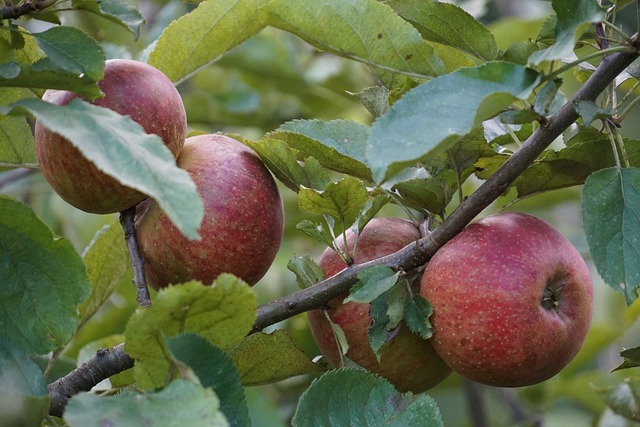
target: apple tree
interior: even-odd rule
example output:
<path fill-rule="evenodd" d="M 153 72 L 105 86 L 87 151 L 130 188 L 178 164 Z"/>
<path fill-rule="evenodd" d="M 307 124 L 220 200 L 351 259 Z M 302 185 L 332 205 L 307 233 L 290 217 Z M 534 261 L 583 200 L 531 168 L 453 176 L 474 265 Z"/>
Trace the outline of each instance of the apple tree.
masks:
<path fill-rule="evenodd" d="M 640 279 L 640 129 L 634 107 L 640 98 L 638 1 L 562 0 L 539 2 L 400 0 L 206 0 L 195 3 L 148 0 L 6 0 L 0 10 L 0 426 L 188 425 L 192 426 L 439 425 L 569 425 L 628 426 L 640 424 L 640 343 L 636 325 Z M 464 278 L 470 289 L 454 296 L 427 282 L 440 273 L 423 274 L 476 217 L 523 218 L 503 211 L 523 211 L 546 219 L 495 239 L 462 246 L 446 268 L 448 277 Z M 535 307 L 558 315 L 547 325 L 510 311 L 532 293 L 526 278 L 567 259 L 568 267 L 553 272 L 532 300 Z M 118 88 L 122 109 L 111 102 L 110 65 L 122 61 L 151 70 L 127 89 Z M 483 345 L 470 346 L 453 361 L 441 343 L 468 334 L 480 334 Z M 562 316 L 586 319 L 584 333 L 559 335 L 556 330 Z M 165 79 L 175 103 L 155 110 L 150 103 L 168 101 L 146 85 Z M 512 382 L 484 381 L 479 354 L 487 350 L 492 369 Z M 573 299 L 565 277 L 577 275 L 588 296 Z M 475 329 L 475 318 L 513 319 Z M 172 150 L 163 131 L 175 127 L 178 147 Z M 526 17 L 508 16 L 503 9 L 528 7 Z M 543 356 L 556 365 L 540 373 L 535 362 Z M 570 339 L 571 357 L 552 352 Z M 507 283 L 509 298 L 499 298 L 495 283 Z M 535 336 L 524 348 L 517 343 L 521 336 Z M 129 69 L 120 76 L 127 85 L 135 73 Z M 461 323 L 438 323 L 443 313 Z M 523 355 L 517 366 L 501 362 Z M 270 187 L 270 199 L 256 186 Z M 513 274 L 527 266 L 527 277 Z"/>

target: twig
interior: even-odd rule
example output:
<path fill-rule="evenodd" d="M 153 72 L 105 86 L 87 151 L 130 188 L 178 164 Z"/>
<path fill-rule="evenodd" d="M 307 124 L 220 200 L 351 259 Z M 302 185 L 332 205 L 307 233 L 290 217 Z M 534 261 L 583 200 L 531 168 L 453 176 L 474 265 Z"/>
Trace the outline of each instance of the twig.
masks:
<path fill-rule="evenodd" d="M 49 394 L 51 398 L 51 402 L 49 412 L 50 415 L 61 417 L 68 400 L 74 395 L 81 391 L 88 391 L 101 381 L 111 376 L 131 368 L 134 366 L 134 360 L 123 351 L 124 343 L 110 349 L 99 349 L 93 357 L 66 376 L 59 379 L 48 385 Z"/>
<path fill-rule="evenodd" d="M 605 57 L 598 68 L 570 101 L 565 104 L 555 115 L 550 117 L 488 180 L 473 193 L 437 228 L 427 236 L 386 257 L 360 265 L 355 265 L 347 268 L 340 273 L 313 286 L 258 307 L 258 316 L 253 328 L 255 332 L 300 313 L 323 306 L 332 299 L 348 291 L 356 281 L 357 273 L 366 266 L 384 264 L 396 269 L 401 268 L 408 271 L 426 263 L 439 247 L 455 236 L 476 216 L 503 193 L 526 168 L 567 128 L 577 119 L 578 115 L 573 108 L 573 102 L 579 100 L 595 100 L 614 79 L 619 74 L 638 57 L 638 52 L 615 53 Z M 97 375 L 93 381 L 93 385 L 112 375 L 130 367 L 133 362 L 124 352 L 113 353 L 113 358 L 108 375 Z M 71 385 L 79 374 L 74 371 L 62 379 Z M 67 397 L 88 388 L 69 388 L 66 393 Z M 52 395 L 52 405 L 59 405 L 60 394 Z M 638 46 L 636 33 L 632 43 L 637 50 Z M 90 365 L 98 362 L 93 359 L 85 363 Z"/>
<path fill-rule="evenodd" d="M 146 279 L 144 273 L 144 260 L 140 252 L 135 231 L 135 216 L 136 208 L 135 206 L 120 212 L 120 222 L 123 228 L 125 239 L 132 263 L 133 271 L 133 280 L 137 293 L 136 300 L 139 306 L 148 307 L 151 305 L 151 299 L 147 285 Z"/>
<path fill-rule="evenodd" d="M 494 388 L 493 390 L 496 392 L 501 402 L 506 405 L 511 415 L 511 420 L 513 425 L 525 425 L 533 427 L 542 427 L 543 423 L 542 418 L 537 414 L 531 414 L 525 409 L 516 394 L 514 389 L 508 388 Z"/>
<path fill-rule="evenodd" d="M 483 390 L 484 386 L 471 380 L 463 379 L 462 382 L 464 394 L 467 401 L 471 422 L 473 427 L 489 427 L 490 423 L 489 422 L 486 405 L 483 394 Z"/>
<path fill-rule="evenodd" d="M 1 188 L 31 174 L 36 171 L 34 169 L 24 168 L 18 168 L 3 172 L 0 176 L 0 188 Z"/>

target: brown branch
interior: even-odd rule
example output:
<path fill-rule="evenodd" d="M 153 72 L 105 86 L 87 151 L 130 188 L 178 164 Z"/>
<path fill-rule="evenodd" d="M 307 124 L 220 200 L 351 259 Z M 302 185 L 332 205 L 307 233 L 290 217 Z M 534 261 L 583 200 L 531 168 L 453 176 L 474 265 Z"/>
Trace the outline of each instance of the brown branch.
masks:
<path fill-rule="evenodd" d="M 99 349 L 95 356 L 67 375 L 59 379 L 48 385 L 49 394 L 51 399 L 49 414 L 54 416 L 61 417 L 68 400 L 74 395 L 81 391 L 88 391 L 97 384 L 103 380 L 134 366 L 134 360 L 123 351 L 124 343 L 110 349 Z"/>
<path fill-rule="evenodd" d="M 55 3 L 58 0 L 25 0 L 17 4 L 14 4 L 10 1 L 5 1 L 5 6 L 0 7 L 0 20 L 12 19 L 16 19 L 22 16 L 30 13 L 46 9 Z"/>
<path fill-rule="evenodd" d="M 428 235 L 393 254 L 364 264 L 349 267 L 338 274 L 311 287 L 258 307 L 258 315 L 252 332 L 257 331 L 298 314 L 321 307 L 334 298 L 346 293 L 356 281 L 358 272 L 371 265 L 386 265 L 396 270 L 401 269 L 408 271 L 425 264 L 438 249 L 457 234 L 481 212 L 503 193 L 562 132 L 577 120 L 578 116 L 573 107 L 573 102 L 580 100 L 595 100 L 614 79 L 619 74 L 639 56 L 637 52 L 613 54 L 605 58 L 591 77 L 565 105 L 540 128 L 481 186 L 462 203 L 441 225 Z M 61 412 L 69 396 L 89 388 L 112 375 L 132 366 L 134 361 L 123 352 L 122 345 L 111 349 L 109 361 L 102 359 L 99 354 L 85 363 L 87 370 L 94 365 L 103 364 L 105 369 L 92 371 L 97 374 L 89 381 L 77 381 L 76 377 L 85 378 L 79 368 L 51 385 L 52 407 Z M 68 385 L 62 394 L 54 384 L 62 382 Z M 633 47 L 638 49 L 636 33 L 633 38 Z"/>
<path fill-rule="evenodd" d="M 144 260 L 140 252 L 137 238 L 135 230 L 135 216 L 136 208 L 135 206 L 120 212 L 120 222 L 123 228 L 126 242 L 132 264 L 133 272 L 133 283 L 137 292 L 136 300 L 139 306 L 146 307 L 151 306 L 151 300 L 144 272 Z"/>

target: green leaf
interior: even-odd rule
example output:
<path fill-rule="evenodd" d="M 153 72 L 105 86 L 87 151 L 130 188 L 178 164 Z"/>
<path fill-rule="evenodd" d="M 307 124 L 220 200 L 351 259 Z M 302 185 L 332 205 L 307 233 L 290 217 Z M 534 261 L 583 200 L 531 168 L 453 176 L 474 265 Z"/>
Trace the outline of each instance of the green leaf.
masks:
<path fill-rule="evenodd" d="M 298 196 L 298 205 L 301 210 L 314 213 L 328 215 L 335 219 L 344 226 L 350 226 L 353 222 L 363 206 L 368 201 L 368 193 L 366 188 L 363 183 L 359 179 L 347 176 L 338 182 L 329 184 L 326 189 L 322 192 L 310 189 L 301 189 Z"/>
<path fill-rule="evenodd" d="M 322 243 L 329 247 L 334 247 L 334 237 L 330 232 L 323 224 L 319 224 L 308 220 L 304 220 L 296 225 L 296 228 L 309 236 Z"/>
<path fill-rule="evenodd" d="M 431 45 L 423 39 L 416 29 L 397 15 L 388 5 L 374 0 L 355 0 L 347 3 L 339 0 L 319 0 L 312 2 L 301 0 L 275 0 L 268 4 L 268 24 L 292 33 L 300 37 L 319 49 L 359 61 L 372 66 L 382 72 L 393 72 L 418 77 L 425 77 L 438 75 L 471 63 L 459 52 L 444 46 Z"/>
<path fill-rule="evenodd" d="M 219 408 L 219 402 L 214 392 L 190 381 L 182 380 L 175 380 L 164 389 L 158 392 L 131 396 L 126 394 L 113 396 L 103 397 L 90 393 L 80 393 L 69 400 L 64 413 L 64 420 L 72 427 L 103 427 L 107 425 L 128 426 L 159 425 L 170 427 L 188 426 L 193 427 L 225 427 L 229 425 Z"/>
<path fill-rule="evenodd" d="M 345 303 L 350 302 L 369 303 L 393 287 L 398 282 L 399 273 L 384 265 L 367 267 L 358 273 L 358 283 L 352 287 L 349 296 L 345 299 Z"/>
<path fill-rule="evenodd" d="M 314 259 L 307 255 L 300 256 L 294 255 L 287 264 L 287 268 L 295 274 L 297 283 L 300 288 L 303 289 L 307 288 L 321 281 L 325 278 L 323 270 L 318 266 Z"/>
<path fill-rule="evenodd" d="M 582 220 L 588 244 L 595 264 L 600 275 L 609 286 L 624 294 L 629 305 L 637 298 L 640 285 L 640 230 L 640 168 L 611 168 L 595 172 L 586 180 L 583 191 L 582 208 Z"/>
<path fill-rule="evenodd" d="M 403 168 L 428 158 L 431 153 L 448 148 L 470 132 L 483 121 L 494 116 L 517 99 L 526 99 L 537 85 L 540 79 L 539 74 L 533 70 L 510 63 L 496 61 L 475 67 L 464 68 L 443 76 L 437 77 L 411 90 L 396 102 L 387 113 L 376 120 L 372 126 L 367 149 L 368 162 L 376 182 L 382 182 L 397 173 Z M 462 86 L 465 90 L 459 91 Z"/>
<path fill-rule="evenodd" d="M 548 48 L 541 51 L 535 52 L 529 57 L 529 62 L 535 65 L 539 64 L 543 61 L 554 60 L 560 60 L 573 53 L 574 46 L 584 31 L 589 27 L 591 23 L 599 22 L 605 19 L 605 15 L 606 9 L 598 4 L 598 0 L 553 0 L 552 4 L 557 16 L 557 20 L 555 28 L 555 43 Z"/>
<path fill-rule="evenodd" d="M 39 367 L 16 344 L 10 341 L 6 337 L 0 336 L 0 425 L 8 427 L 40 426 L 49 409 L 50 400 L 45 380 Z"/>
<path fill-rule="evenodd" d="M 636 379 L 628 379 L 616 386 L 598 390 L 597 391 L 600 396 L 614 412 L 630 420 L 636 421 L 640 421 L 640 382 Z"/>
<path fill-rule="evenodd" d="M 175 358 L 189 367 L 198 377 L 203 387 L 212 388 L 220 400 L 220 409 L 232 427 L 249 427 L 250 423 L 246 400 L 240 377 L 230 357 L 222 350 L 214 346 L 202 337 L 192 334 L 183 334 L 167 340 L 167 346 Z"/>
<path fill-rule="evenodd" d="M 122 183 L 153 197 L 181 232 L 190 239 L 200 238 L 197 232 L 202 219 L 204 208 L 195 185 L 187 172 L 177 167 L 174 157 L 158 136 L 145 133 L 142 127 L 127 116 L 122 116 L 111 110 L 87 103 L 78 97 L 65 106 L 57 106 L 38 99 L 22 99 L 7 107 L 0 106 L 0 112 L 20 113 L 25 109 L 35 116 L 42 125 L 66 138 L 105 173 L 116 178 Z"/>
<path fill-rule="evenodd" d="M 341 368 L 327 373 L 315 380 L 301 398 L 292 422 L 292 426 L 329 426 L 338 425 L 351 426 L 356 425 L 369 426 L 406 427 L 421 426 L 438 427 L 444 425 L 437 404 L 430 396 L 423 394 L 414 396 L 410 393 L 402 394 L 396 391 L 389 382 L 368 372 L 345 368 Z"/>
<path fill-rule="evenodd" d="M 549 110 L 559 91 L 560 87 L 562 83 L 562 79 L 556 78 L 558 79 L 551 80 L 544 84 L 536 97 L 533 110 L 540 115 L 545 116 L 549 115 L 550 111 Z M 584 125 L 589 126 L 588 123 Z"/>
<path fill-rule="evenodd" d="M 549 150 L 544 154 L 516 180 L 515 184 L 519 199 L 547 191 L 583 184 L 589 175 L 598 170 L 615 166 L 615 162 L 610 144 L 606 135 L 593 130 L 579 133 L 566 142 L 568 146 L 558 151 Z M 625 139 L 624 141 L 628 156 L 632 166 L 640 166 L 640 141 Z"/>
<path fill-rule="evenodd" d="M 235 347 L 230 350 L 229 354 L 237 369 L 244 385 L 257 385 L 276 382 L 295 376 L 307 374 L 317 374 L 323 372 L 321 368 L 311 361 L 309 357 L 297 346 L 291 336 L 285 330 L 277 330 L 270 334 L 256 333 L 245 338 Z"/>
<path fill-rule="evenodd" d="M 32 166 L 36 166 L 38 162 L 36 157 L 33 133 L 25 117 L 0 117 L 0 165 L 7 166 L 20 166 L 25 165 Z M 22 95 L 21 90 L 16 88 L 0 88 L 0 105 L 5 105 L 20 99 Z"/>
<path fill-rule="evenodd" d="M 140 27 L 146 20 L 136 7 L 131 4 L 121 0 L 102 0 L 98 1 L 88 0 L 72 0 L 73 8 L 91 11 L 95 14 L 118 24 L 133 34 L 138 40 Z"/>
<path fill-rule="evenodd" d="M 90 287 L 83 262 L 69 241 L 54 235 L 48 227 L 40 221 L 29 207 L 9 197 L 0 195 L 0 271 L 3 283 L 0 287 L 0 335 L 9 338 L 29 353 L 45 353 L 61 346 L 66 343 L 74 332 L 79 322 L 77 307 L 87 297 Z"/>
<path fill-rule="evenodd" d="M 451 185 L 450 179 L 443 179 L 444 175 L 449 175 L 455 181 L 455 174 L 451 171 L 446 171 L 439 176 L 426 176 L 426 172 L 422 169 L 423 173 L 412 179 L 398 182 L 393 185 L 392 190 L 396 191 L 402 198 L 404 204 L 412 208 L 422 211 L 426 210 L 442 216 L 446 208 L 455 192 L 457 188 Z"/>
<path fill-rule="evenodd" d="M 202 68 L 218 59 L 231 49 L 260 31 L 265 25 L 264 13 L 262 9 L 267 0 L 217 0 L 201 2 L 196 9 L 173 22 L 163 31 L 149 57 L 149 64 L 154 66 L 166 74 L 172 81 L 179 83 L 185 80 Z"/>
<path fill-rule="evenodd" d="M 195 281 L 163 289 L 158 294 L 151 307 L 145 309 L 139 308 L 130 318 L 125 331 L 126 342 L 125 351 L 136 360 L 134 371 L 138 386 L 144 388 L 163 387 L 166 383 L 170 367 L 166 352 L 166 346 L 163 336 L 171 337 L 184 332 L 197 333 L 222 349 L 230 348 L 242 339 L 250 331 L 255 319 L 257 309 L 254 292 L 244 282 L 228 274 L 221 274 L 212 286 L 205 286 Z"/>
<path fill-rule="evenodd" d="M 388 88 L 384 86 L 372 86 L 361 90 L 363 91 L 353 94 L 358 97 L 363 105 L 372 115 L 375 119 L 388 111 L 389 107 L 389 98 L 390 92 Z"/>
<path fill-rule="evenodd" d="M 351 229 L 355 234 L 360 234 L 369 221 L 371 221 L 375 216 L 384 206 L 392 201 L 391 197 L 386 194 L 378 194 L 366 202 L 358 214 L 357 218 Z"/>
<path fill-rule="evenodd" d="M 370 346 L 372 349 L 378 360 L 380 360 L 381 354 L 390 338 L 390 331 L 388 327 L 390 322 L 389 311 L 389 297 L 391 292 L 388 291 L 379 296 L 371 302 L 370 311 L 371 323 L 367 333 Z"/>
<path fill-rule="evenodd" d="M 0 87 L 19 87 L 45 89 L 49 88 L 70 90 L 88 98 L 96 98 L 102 94 L 97 84 L 103 75 L 105 55 L 99 44 L 80 30 L 72 27 L 55 27 L 42 33 L 34 34 L 30 37 L 23 38 L 24 45 L 17 48 L 12 45 L 10 32 L 6 31 L 0 33 L 0 77 Z M 60 63 L 44 56 L 36 41 L 36 37 L 43 40 L 40 44 L 47 48 Z M 68 46 L 59 40 L 69 36 Z"/>
<path fill-rule="evenodd" d="M 352 121 L 336 120 L 325 122 L 319 120 L 303 121 L 299 120 L 292 122 L 286 123 L 277 130 L 267 134 L 267 138 L 280 140 L 286 142 L 288 146 L 299 151 L 302 157 L 312 157 L 318 160 L 320 164 L 326 168 L 361 178 L 367 180 L 371 180 L 371 173 L 366 164 L 365 149 L 369 131 L 368 127 Z"/>
<path fill-rule="evenodd" d="M 299 162 L 299 150 L 289 147 L 286 142 L 276 139 L 267 138 L 256 142 L 243 139 L 244 143 L 254 150 L 265 164 L 275 176 L 280 181 L 293 191 L 298 192 L 301 187 L 312 188 L 318 190 L 324 190 L 330 181 L 329 175 L 315 158 L 309 157 L 305 159 L 304 163 Z"/>
<path fill-rule="evenodd" d="M 42 63 L 34 63 L 34 69 L 39 68 L 53 69 L 78 75 L 92 81 L 99 81 L 103 75 L 105 55 L 97 41 L 77 28 L 66 26 L 57 26 L 43 32 L 30 34 L 36 39 L 38 45 L 46 55 L 46 65 Z"/>
<path fill-rule="evenodd" d="M 447 45 L 468 53 L 484 60 L 494 60 L 498 53 L 495 39 L 489 30 L 464 10 L 453 4 L 435 1 L 411 0 L 392 0 L 387 2 L 397 13 L 418 29 L 423 37 L 427 40 Z"/>
<path fill-rule="evenodd" d="M 607 108 L 603 108 L 599 106 L 595 103 L 591 101 L 583 100 L 574 101 L 574 107 L 576 111 L 581 116 L 585 126 L 587 127 L 591 125 L 592 122 L 599 119 L 602 120 L 612 117 L 615 112 L 611 109 Z"/>
<path fill-rule="evenodd" d="M 122 282 L 131 269 L 130 258 L 125 242 L 123 229 L 118 221 L 99 230 L 85 251 L 83 256 L 92 289 L 89 298 L 78 307 L 83 323 L 94 315 L 101 306 L 108 300 L 111 295 Z"/>
<path fill-rule="evenodd" d="M 433 334 L 433 329 L 429 319 L 433 312 L 433 309 L 430 303 L 423 297 L 419 295 L 414 295 L 409 301 L 405 307 L 404 316 L 405 321 L 410 330 L 424 339 L 429 339 Z"/>
<path fill-rule="evenodd" d="M 404 312 L 406 301 L 408 297 L 407 282 L 406 278 L 402 277 L 396 286 L 392 287 L 388 295 L 387 302 L 388 304 L 387 313 L 389 320 L 386 329 L 391 333 L 389 338 L 395 337 L 400 323 L 404 318 Z M 378 358 L 382 355 L 381 354 L 377 354 Z"/>
<path fill-rule="evenodd" d="M 635 348 L 626 349 L 620 352 L 620 356 L 625 359 L 622 364 L 615 368 L 614 371 L 632 368 L 640 366 L 640 347 L 633 347 Z"/>

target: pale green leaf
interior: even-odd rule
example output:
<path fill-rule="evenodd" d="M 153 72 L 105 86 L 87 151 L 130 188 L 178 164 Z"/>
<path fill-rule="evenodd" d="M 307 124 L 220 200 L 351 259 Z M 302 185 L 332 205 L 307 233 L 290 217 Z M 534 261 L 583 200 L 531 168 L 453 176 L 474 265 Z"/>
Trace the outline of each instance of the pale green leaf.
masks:
<path fill-rule="evenodd" d="M 449 3 L 430 0 L 391 0 L 387 2 L 397 13 L 416 27 L 425 39 L 434 42 L 445 44 L 461 50 L 484 60 L 491 60 L 497 57 L 497 48 L 495 39 L 489 30 L 465 11 L 456 5 Z"/>
<path fill-rule="evenodd" d="M 225 427 L 229 425 L 219 408 L 219 401 L 214 392 L 190 381 L 180 380 L 175 380 L 163 390 L 157 392 L 130 396 L 126 394 L 104 397 L 91 393 L 81 393 L 71 398 L 66 407 L 64 414 L 64 420 L 72 427 L 136 426 L 155 425 L 166 427 Z"/>
<path fill-rule="evenodd" d="M 276 382 L 292 377 L 305 374 L 317 374 L 323 371 L 319 366 L 313 363 L 310 359 L 295 343 L 291 336 L 285 330 L 277 330 L 270 334 L 258 333 L 250 335 L 229 351 L 230 356 L 234 363 L 244 385 L 257 385 Z"/>
<path fill-rule="evenodd" d="M 455 50 L 440 46 L 434 47 L 424 40 L 416 29 L 397 15 L 387 4 L 374 0 L 354 0 L 347 2 L 340 0 L 318 0 L 311 2 L 304 0 L 275 0 L 268 3 L 269 24 L 292 33 L 302 38 L 319 49 L 359 61 L 385 72 L 389 71 L 417 77 L 425 77 L 439 75 L 470 63 L 464 56 Z"/>
<path fill-rule="evenodd" d="M 298 205 L 301 210 L 313 213 L 328 215 L 337 220 L 342 226 L 350 226 L 368 199 L 368 192 L 361 180 L 348 176 L 336 183 L 330 183 L 324 191 L 318 191 L 310 189 L 301 189 L 298 196 Z"/>
<path fill-rule="evenodd" d="M 372 426 L 403 427 L 443 427 L 443 423 L 439 409 L 434 399 L 425 394 L 398 393 L 390 383 L 383 379 L 365 371 L 342 368 L 331 371 L 316 379 L 300 399 L 292 424 L 295 427 L 318 426 Z"/>
<path fill-rule="evenodd" d="M 403 168 L 425 159 L 436 150 L 444 150 L 470 132 L 483 121 L 492 117 L 518 99 L 527 99 L 540 80 L 539 74 L 533 70 L 510 63 L 495 61 L 480 66 L 461 69 L 449 74 L 435 78 L 411 90 L 396 102 L 387 113 L 376 120 L 372 126 L 367 149 L 368 162 L 376 182 L 381 182 L 395 174 Z"/>
<path fill-rule="evenodd" d="M 615 413 L 624 417 L 627 419 L 640 422 L 640 382 L 636 379 L 628 379 L 623 382 L 615 386 L 609 387 L 602 389 L 596 390 L 600 396 Z"/>
<path fill-rule="evenodd" d="M 597 0 L 553 0 L 552 4 L 557 16 L 555 31 L 555 42 L 547 49 L 533 53 L 529 58 L 529 62 L 535 65 L 547 60 L 560 60 L 566 57 L 572 53 L 576 42 L 585 30 L 593 23 L 602 21 L 605 17 L 605 8 L 601 6 Z"/>
<path fill-rule="evenodd" d="M 161 387 L 165 385 L 169 374 L 170 362 L 167 358 L 166 347 L 163 336 L 171 337 L 184 332 L 197 333 L 222 349 L 226 349 L 236 344 L 250 331 L 256 316 L 256 304 L 254 292 L 241 280 L 224 273 L 210 286 L 205 286 L 196 281 L 168 287 L 159 292 L 151 307 L 137 310 L 131 317 L 126 328 L 126 353 L 136 360 L 134 371 L 138 386 L 145 388 Z"/>
<path fill-rule="evenodd" d="M 9 166 L 7 165 L 18 166 L 27 165 L 32 166 L 37 165 L 33 134 L 31 128 L 27 122 L 25 117 L 0 117 L 0 165 Z M 18 89 L 8 88 L 0 88 L 0 105 L 5 105 L 15 100 L 15 96 L 10 96 L 9 92 L 18 92 Z"/>
<path fill-rule="evenodd" d="M 419 295 L 414 295 L 407 304 L 404 309 L 404 318 L 407 325 L 411 331 L 424 339 L 429 339 L 433 334 L 433 329 L 429 319 L 433 312 L 433 309 L 430 303 L 423 297 Z"/>
<path fill-rule="evenodd" d="M 41 100 L 33 98 L 20 100 L 8 107 L 0 107 L 0 112 L 21 113 L 25 109 L 35 116 L 42 125 L 66 138 L 103 172 L 118 179 L 122 183 L 153 197 L 181 232 L 191 240 L 199 237 L 197 232 L 203 216 L 203 205 L 195 185 L 187 172 L 177 167 L 175 158 L 157 135 L 145 133 L 142 127 L 127 116 L 122 116 L 111 110 L 90 104 L 78 98 L 63 106 L 57 106 Z"/>
<path fill-rule="evenodd" d="M 201 2 L 193 11 L 172 22 L 162 33 L 149 57 L 149 63 L 165 73 L 173 82 L 180 83 L 205 66 L 215 61 L 231 49 L 260 31 L 265 25 L 265 17 L 262 9 L 267 0 L 218 0 Z"/>
<path fill-rule="evenodd" d="M 296 228 L 309 236 L 322 243 L 329 247 L 333 247 L 334 243 L 333 241 L 334 239 L 330 231 L 322 224 L 316 223 L 312 221 L 308 220 L 304 220 L 296 225 Z"/>
<path fill-rule="evenodd" d="M 118 221 L 99 230 L 83 255 L 89 279 L 92 287 L 90 297 L 78 308 L 84 322 L 94 315 L 97 311 L 109 298 L 113 292 L 122 282 L 131 268 L 131 263 L 129 253 L 126 247 L 123 229 Z"/>
<path fill-rule="evenodd" d="M 300 288 L 303 289 L 307 288 L 321 281 L 325 278 L 323 271 L 309 255 L 301 255 L 303 256 L 294 255 L 287 264 L 287 268 L 295 274 L 297 283 Z"/>
<path fill-rule="evenodd" d="M 585 100 L 580 100 L 578 101 L 574 101 L 574 107 L 576 111 L 582 118 L 583 122 L 586 127 L 590 126 L 593 121 L 598 120 L 604 120 L 609 118 L 613 116 L 615 112 L 614 110 L 607 108 L 603 108 L 591 101 Z"/>
<path fill-rule="evenodd" d="M 45 353 L 61 346 L 67 342 L 79 324 L 77 305 L 87 297 L 90 287 L 83 262 L 69 241 L 54 235 L 48 227 L 36 217 L 35 213 L 27 206 L 9 197 L 0 196 L 0 276 L 3 284 L 0 288 L 0 335 L 9 338 L 30 353 Z"/>
<path fill-rule="evenodd" d="M 585 182 L 582 201 L 582 221 L 590 251 L 599 274 L 610 287 L 624 294 L 629 305 L 638 297 L 638 288 L 640 288 L 640 232 L 640 168 L 610 168 L 595 172 Z"/>

